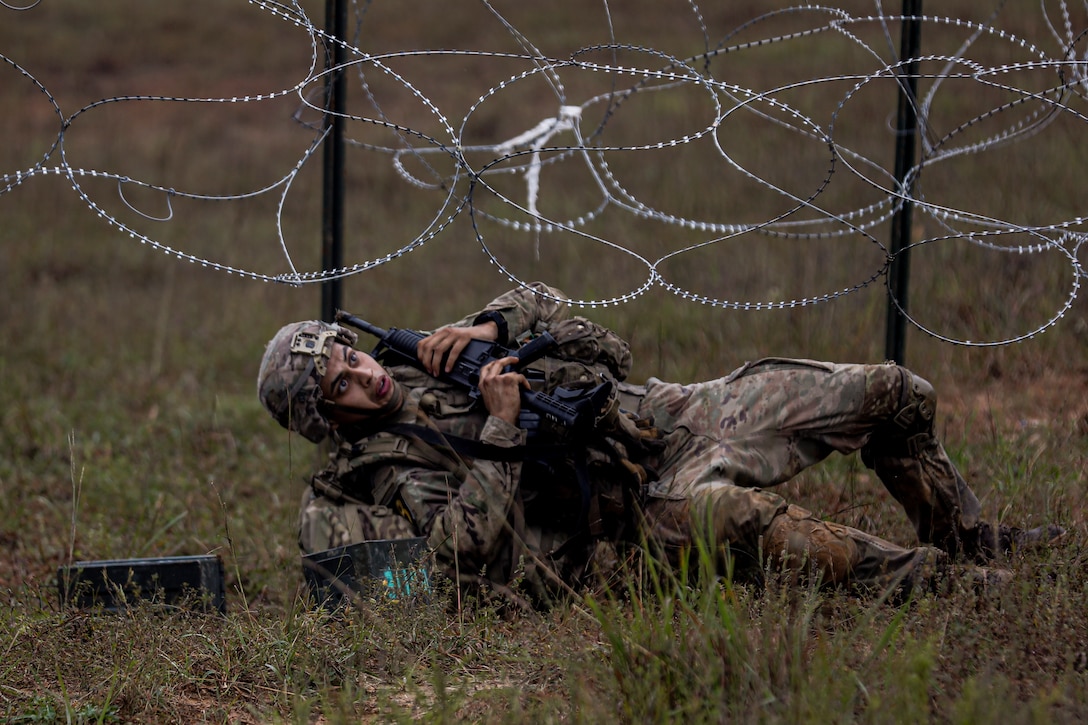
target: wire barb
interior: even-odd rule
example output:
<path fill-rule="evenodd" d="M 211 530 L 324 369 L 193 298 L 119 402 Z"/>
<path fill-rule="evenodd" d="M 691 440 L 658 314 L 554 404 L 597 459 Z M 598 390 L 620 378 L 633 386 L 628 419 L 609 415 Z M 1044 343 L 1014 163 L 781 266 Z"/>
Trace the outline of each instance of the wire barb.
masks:
<path fill-rule="evenodd" d="M 354 38 L 335 38 L 315 25 L 297 1 L 249 0 L 255 10 L 304 31 L 310 45 L 310 63 L 295 83 L 257 93 L 201 98 L 149 95 L 103 97 L 66 116 L 52 95 L 27 69 L 5 56 L 0 58 L 48 100 L 60 121 L 56 140 L 35 165 L 0 175 L 0 196 L 38 176 L 65 176 L 82 203 L 123 233 L 175 258 L 247 278 L 298 286 L 352 276 L 391 263 L 440 236 L 467 213 L 479 248 L 499 271 L 519 286 L 528 285 L 509 265 L 485 229 L 532 236 L 538 261 L 543 240 L 553 237 L 577 244 L 587 260 L 599 254 L 622 260 L 630 289 L 570 303 L 591 308 L 627 303 L 657 286 L 687 301 L 734 310 L 779 310 L 827 303 L 886 281 L 893 258 L 879 231 L 908 202 L 923 217 L 928 236 L 911 240 L 906 249 L 961 243 L 991 255 L 1051 255 L 1071 271 L 1066 297 L 1045 321 L 1024 333 L 990 341 L 956 339 L 908 317 L 919 330 L 948 343 L 973 346 L 1010 344 L 1038 335 L 1062 318 L 1080 292 L 1087 221 L 1081 215 L 1030 224 L 966 208 L 924 192 L 923 177 L 964 158 L 976 158 L 1044 134 L 1056 123 L 1088 123 L 1088 21 L 1065 0 L 1042 5 L 1044 35 L 1027 37 L 999 26 L 1003 3 L 982 20 L 927 15 L 917 18 L 927 30 L 955 31 L 959 47 L 917 58 L 898 58 L 893 37 L 905 18 L 889 12 L 858 16 L 837 7 L 802 4 L 758 15 L 717 35 L 694 2 L 679 2 L 693 29 L 687 57 L 623 38 L 623 24 L 606 1 L 604 25 L 592 43 L 550 56 L 538 27 L 519 27 L 516 11 L 483 1 L 482 12 L 512 40 L 501 48 L 373 50 L 367 44 L 381 35 L 371 3 L 352 3 L 356 17 Z M 235 194 L 199 193 L 137 181 L 126 175 L 70 165 L 64 152 L 77 120 L 121 103 L 249 105 L 297 97 L 293 121 L 314 136 L 281 176 L 262 187 Z M 299 270 L 292 258 L 282 215 L 300 174 L 326 142 L 324 87 L 329 73 L 353 76 L 361 98 L 343 118 L 351 130 L 350 148 L 384 158 L 406 192 L 432 196 L 432 213 L 417 234 L 395 242 L 395 249 L 333 269 Z M 733 299 L 687 287 L 679 270 L 690 264 L 733 263 L 749 249 L 767 243 L 795 243 L 800 258 L 818 247 L 844 257 L 866 249 L 874 265 L 851 281 L 791 295 L 777 288 L 769 299 Z M 277 273 L 247 269 L 171 247 L 144 228 L 140 221 L 180 224 L 189 205 L 175 209 L 175 198 L 204 202 L 237 202 L 277 194 L 275 227 L 285 269 Z M 910 73 L 920 86 L 914 105 L 920 130 L 921 152 L 901 183 L 850 129 L 858 124 L 855 108 L 863 95 L 893 89 Z M 838 75 L 819 75 L 800 52 L 795 74 L 788 79 L 743 85 L 735 62 L 758 68 L 760 55 L 775 46 L 813 49 L 814 43 L 846 44 L 851 62 Z M 653 195 L 667 184 L 707 184 L 696 172 L 729 189 L 729 196 L 770 197 L 777 211 L 763 219 L 742 219 L 709 202 L 668 208 L 669 197 Z M 810 187 L 793 188 L 754 167 L 748 146 L 804 149 Z M 434 79 L 417 68 L 461 62 L 478 70 L 479 84 L 467 98 L 431 91 Z M 93 179 L 116 180 L 118 198 L 141 218 L 134 223 L 121 220 L 96 198 Z M 165 194 L 167 214 L 158 217 L 138 208 L 124 192 L 129 183 Z M 960 102 L 965 86 L 978 91 L 979 101 L 951 123 L 936 110 L 951 93 Z M 691 121 L 681 132 L 657 139 L 658 113 L 678 113 Z M 627 238 L 632 226 L 672 228 L 651 243 Z M 526 120 L 524 98 L 549 94 L 531 108 L 556 108 L 553 116 Z M 974 51 L 986 43 L 1007 51 L 997 63 Z M 331 69 L 319 62 L 337 47 L 347 61 Z M 510 128 L 527 128 L 501 142 L 487 140 Z M 29 11 L 41 1 L 22 7 L 0 0 L 5 9 Z M 805 103 L 813 94 L 830 100 L 824 107 Z M 572 189 L 566 181 L 577 171 L 584 184 Z M 468 110 L 458 117 L 449 109 L 463 100 Z M 415 107 L 405 116 L 405 98 Z"/>

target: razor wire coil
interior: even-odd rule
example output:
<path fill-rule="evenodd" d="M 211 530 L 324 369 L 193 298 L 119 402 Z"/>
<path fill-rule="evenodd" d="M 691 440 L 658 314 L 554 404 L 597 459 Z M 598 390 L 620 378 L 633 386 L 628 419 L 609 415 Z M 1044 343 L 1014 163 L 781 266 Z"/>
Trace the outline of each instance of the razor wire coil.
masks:
<path fill-rule="evenodd" d="M 226 96 L 121 95 L 98 99 L 67 115 L 47 88 L 15 59 L 0 53 L 0 59 L 46 97 L 59 123 L 56 138 L 35 165 L 0 175 L 0 195 L 12 192 L 34 177 L 63 176 L 84 205 L 125 235 L 177 259 L 253 280 L 300 285 L 349 277 L 394 261 L 440 236 L 462 213 L 469 216 L 481 252 L 511 283 L 527 286 L 488 241 L 480 222 L 523 233 L 570 235 L 587 244 L 621 254 L 646 269 L 644 277 L 625 292 L 596 299 L 573 299 L 572 304 L 589 308 L 623 304 L 658 286 L 684 300 L 734 310 L 780 310 L 826 303 L 881 282 L 894 260 L 877 233 L 906 202 L 941 232 L 908 245 L 908 250 L 958 239 L 993 254 L 1057 254 L 1070 267 L 1071 283 L 1063 303 L 1038 326 L 1017 335 L 986 341 L 958 339 L 929 328 L 899 308 L 916 328 L 946 343 L 973 346 L 1003 345 L 1030 339 L 1058 323 L 1077 299 L 1086 271 L 1082 259 L 1087 219 L 1078 215 L 1044 224 L 1022 224 L 946 204 L 924 193 L 925 170 L 961 157 L 976 156 L 1042 133 L 1059 117 L 1088 122 L 1088 115 L 1074 105 L 1088 98 L 1088 50 L 1079 51 L 1088 33 L 1076 26 L 1069 0 L 1055 0 L 1057 22 L 1040 1 L 1040 11 L 1057 52 L 990 23 L 937 15 L 920 16 L 924 24 L 961 28 L 970 33 L 955 53 L 896 59 L 890 26 L 905 21 L 901 15 L 882 12 L 855 16 L 838 7 L 808 4 L 774 10 L 744 22 L 715 43 L 702 11 L 693 0 L 688 3 L 703 50 L 685 57 L 617 37 L 609 1 L 603 0 L 609 41 L 579 47 L 565 57 L 550 57 L 491 2 L 481 0 L 484 10 L 500 23 L 520 51 L 431 49 L 368 52 L 363 41 L 371 2 L 353 3 L 356 21 L 353 39 L 334 38 L 315 25 L 298 2 L 247 1 L 249 5 L 306 32 L 310 45 L 310 65 L 295 84 L 261 93 Z M 152 183 L 119 172 L 81 168 L 68 162 L 66 142 L 83 118 L 114 104 L 142 102 L 162 104 L 253 104 L 292 97 L 299 101 L 293 121 L 314 134 L 292 166 L 272 182 L 235 194 L 215 194 Z M 282 211 L 296 179 L 328 137 L 328 126 L 305 120 L 306 113 L 329 118 L 321 96 L 328 77 L 351 72 L 367 103 L 369 114 L 344 113 L 342 119 L 386 135 L 386 142 L 346 138 L 352 147 L 387 156 L 393 174 L 411 188 L 439 196 L 428 223 L 414 237 L 399 240 L 394 250 L 333 269 L 299 270 L 289 250 Z M 747 235 L 797 242 L 860 238 L 877 249 L 883 262 L 853 283 L 823 293 L 771 300 L 728 299 L 687 288 L 664 270 L 666 263 Z M 722 165 L 786 203 L 780 211 L 758 222 L 733 222 L 690 216 L 659 208 L 627 186 L 610 161 L 613 156 L 673 150 L 703 141 L 711 142 Z M 234 202 L 278 194 L 275 228 L 286 271 L 273 273 L 248 269 L 182 250 L 119 218 L 85 188 L 84 179 L 114 181 L 117 198 L 143 221 L 161 225 L 173 221 L 175 200 Z M 914 77 L 931 85 L 915 102 L 922 153 L 901 184 L 878 162 L 839 139 L 839 122 L 853 100 L 875 83 L 902 81 L 911 62 L 942 70 L 916 73 Z M 765 88 L 748 87 L 717 77 L 715 64 L 748 51 L 813 39 L 830 33 L 851 43 L 875 65 L 869 71 L 799 79 Z M 722 141 L 723 126 L 741 114 L 752 114 L 787 134 L 826 147 L 826 164 L 812 188 L 797 194 L 745 167 Z M 471 103 L 459 119 L 443 109 L 413 78 L 390 63 L 407 59 L 455 58 L 525 63 L 528 68 L 498 80 Z M 709 114 L 701 127 L 651 142 L 611 143 L 607 133 L 624 104 L 637 97 L 679 88 L 693 89 L 706 97 Z M 479 113 L 512 90 L 541 79 L 558 101 L 556 114 L 508 140 L 468 143 L 469 127 Z M 710 236 L 658 254 L 644 254 L 590 229 L 608 211 Z M 590 176 L 590 201 L 580 212 L 557 219 L 539 211 L 539 199 L 563 195 L 563 190 L 541 186 L 542 171 L 568 161 L 580 161 Z M 942 132 L 929 125 L 930 113 L 944 84 L 972 82 L 1006 99 Z M 377 80 L 405 90 L 439 132 L 399 123 L 384 108 Z M 789 101 L 789 95 L 833 83 L 850 84 L 824 124 Z M 839 211 L 822 205 L 821 198 L 839 173 L 851 176 L 879 198 Z M 1031 58 L 989 65 L 967 56 L 981 38 L 995 39 L 1024 51 Z M 607 90 L 582 99 L 568 97 L 566 73 L 585 73 L 607 79 Z M 740 36 L 783 16 L 813 20 L 807 28 L 742 41 Z M 128 186 L 161 194 L 165 211 L 157 214 L 125 197 Z M 1024 88 L 1003 79 L 1037 72 L 1053 80 L 1043 88 Z M 346 50 L 350 59 L 336 67 L 320 67 L 319 59 L 336 47 Z M 505 176 L 525 179 L 524 200 L 494 183 Z M 862 38 L 862 32 L 876 27 L 891 51 L 883 51 Z M 20 7 L 0 0 L 2 8 L 29 13 L 44 0 Z M 982 127 L 1024 111 L 994 131 Z"/>

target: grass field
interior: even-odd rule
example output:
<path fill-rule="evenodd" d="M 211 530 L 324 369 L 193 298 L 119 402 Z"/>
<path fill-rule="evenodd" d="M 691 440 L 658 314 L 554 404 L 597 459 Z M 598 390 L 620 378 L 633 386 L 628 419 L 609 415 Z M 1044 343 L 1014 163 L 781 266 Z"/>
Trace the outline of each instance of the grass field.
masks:
<path fill-rule="evenodd" d="M 1062 547 L 1017 558 L 1014 583 L 997 592 L 962 590 L 896 607 L 824 592 L 713 581 L 683 586 L 663 571 L 636 583 L 620 601 L 580 600 L 543 615 L 505 619 L 486 606 L 462 607 L 441 588 L 429 602 L 376 603 L 335 617 L 305 606 L 295 537 L 298 500 L 321 454 L 271 422 L 253 394 L 262 347 L 283 322 L 319 315 L 319 286 L 266 282 L 192 263 L 142 244 L 92 211 L 60 173 L 0 184 L 0 449 L 0 716 L 11 722 L 900 722 L 1080 722 L 1088 718 L 1088 501 L 1088 307 L 1078 294 L 1055 325 L 1017 344 L 964 347 L 911 328 L 906 360 L 942 393 L 939 430 L 990 518 L 1027 525 L 1054 520 L 1070 529 Z M 0 63 L 0 174 L 25 171 L 44 158 L 64 127 L 63 160 L 73 169 L 109 172 L 189 194 L 240 195 L 281 180 L 311 144 L 314 133 L 292 119 L 297 95 L 245 103 L 116 102 L 75 111 L 114 96 L 245 97 L 289 88 L 307 75 L 312 47 L 303 31 L 247 2 L 45 1 L 23 13 L 0 7 L 0 54 L 31 72 L 57 103 L 8 63 Z M 632 341 L 636 378 L 704 379 L 766 354 L 870 362 L 884 358 L 885 292 L 880 248 L 862 235 L 803 241 L 749 233 L 672 259 L 659 270 L 677 286 L 714 299 L 756 303 L 820 297 L 859 286 L 836 299 L 788 309 L 739 310 L 688 302 L 658 286 L 623 304 L 587 311 Z M 523 280 L 543 279 L 586 301 L 623 296 L 648 276 L 630 255 L 568 235 L 513 231 L 465 211 L 417 249 L 344 281 L 344 305 L 381 326 L 430 328 L 478 308 L 511 285 L 483 249 Z M 281 205 L 280 191 L 225 202 L 170 196 L 171 221 L 164 194 L 111 178 L 77 176 L 82 190 L 105 214 L 184 255 L 271 277 L 291 270 L 277 236 L 277 218 L 297 270 L 320 269 L 320 156 L 303 167 Z M 1012 254 L 944 238 L 941 217 L 916 214 L 910 311 L 928 329 L 955 340 L 1011 340 L 1043 327 L 1081 285 L 1065 253 Z M 925 171 L 919 188 L 931 202 L 1015 225 L 1057 225 L 1083 234 L 1086 105 L 1078 96 L 1043 132 L 982 153 L 957 155 Z M 714 58 L 715 78 L 756 90 L 799 84 L 780 96 L 880 168 L 893 167 L 894 84 L 857 81 L 877 65 L 844 35 L 830 32 L 739 50 Z M 56 569 L 74 560 L 220 554 L 227 571 L 227 616 L 164 612 L 144 605 L 119 616 L 61 608 Z M 526 67 L 511 59 L 452 54 L 388 60 L 443 112 L 466 146 L 510 139 L 556 112 L 557 95 L 539 73 L 493 94 L 489 91 Z M 633 197 L 665 213 L 725 223 L 753 223 L 786 213 L 794 204 L 725 163 L 709 144 L 692 143 L 615 158 L 612 171 Z M 616 61 L 647 66 L 645 47 L 683 59 L 706 49 L 690 3 L 634 0 L 610 7 L 588 3 L 492 3 L 545 53 L 557 57 L 609 40 L 608 21 L 625 44 Z M 385 154 L 350 148 L 345 260 L 360 263 L 394 253 L 450 215 L 441 195 L 405 184 Z M 1029 119 L 1030 103 L 983 115 L 1016 97 L 1007 87 L 1051 88 L 1061 68 L 1029 71 L 1009 65 L 1038 57 L 1037 49 L 988 33 L 971 50 L 1007 88 L 959 77 L 935 96 L 927 142 L 971 145 Z M 519 49 L 483 4 L 366 3 L 360 45 L 373 54 L 403 49 Z M 829 147 L 767 122 L 781 107 L 728 116 L 718 138 L 740 167 L 792 194 L 806 198 L 828 176 Z M 856 457 L 836 457 L 781 488 L 781 494 L 830 518 L 908 544 L 914 536 L 901 512 Z M 651 144 L 697 132 L 708 120 L 708 93 L 690 87 L 632 97 L 603 128 L 609 144 Z M 741 27 L 781 4 L 755 1 L 700 8 L 711 42 L 730 46 L 814 27 L 818 11 L 790 13 Z M 714 236 L 612 208 L 585 229 L 652 260 Z M 557 163 L 542 170 L 540 212 L 563 220 L 596 208 L 600 192 L 576 163 Z M 887 179 L 867 166 L 847 174 L 842 156 L 819 203 L 841 213 L 878 202 Z M 390 120 L 442 139 L 442 120 L 418 97 L 375 73 L 372 87 Z M 1054 58 L 1062 55 L 1037 3 L 1004 3 L 996 23 Z M 927 24 L 922 52 L 950 56 L 970 33 L 954 23 Z M 567 104 L 607 91 L 613 78 L 571 71 L 563 77 Z M 524 203 L 524 181 L 496 175 L 494 193 L 477 189 L 478 211 L 503 213 L 499 192 Z M 949 0 L 928 11 L 983 22 L 997 4 Z M 850 28 L 888 57 L 877 23 Z M 371 126 L 354 123 L 348 133 L 371 143 L 392 143 Z M 836 3 L 857 16 L 876 13 L 871 1 Z M 997 240 L 1008 247 L 1039 241 L 1019 231 Z M 365 99 L 356 84 L 350 92 L 354 113 L 364 114 Z M 1071 27 L 1088 28 L 1083 7 L 1073 7 Z M 853 77 L 816 86 L 799 81 L 830 75 Z M 321 26 L 324 2 L 302 3 Z M 1061 4 L 1042 3 L 1060 31 Z M 886 245 L 886 221 L 868 232 Z"/>

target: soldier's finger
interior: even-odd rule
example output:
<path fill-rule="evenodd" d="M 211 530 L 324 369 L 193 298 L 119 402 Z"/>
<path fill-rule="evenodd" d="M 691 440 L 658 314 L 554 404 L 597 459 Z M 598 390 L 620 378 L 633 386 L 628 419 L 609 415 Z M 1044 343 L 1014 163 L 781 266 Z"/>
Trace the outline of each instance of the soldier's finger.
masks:
<path fill-rule="evenodd" d="M 446 372 L 450 372 L 453 368 L 454 364 L 460 355 L 469 343 L 469 339 L 463 336 L 458 336 L 454 338 L 452 345 L 449 348 L 448 357 L 446 363 Z"/>

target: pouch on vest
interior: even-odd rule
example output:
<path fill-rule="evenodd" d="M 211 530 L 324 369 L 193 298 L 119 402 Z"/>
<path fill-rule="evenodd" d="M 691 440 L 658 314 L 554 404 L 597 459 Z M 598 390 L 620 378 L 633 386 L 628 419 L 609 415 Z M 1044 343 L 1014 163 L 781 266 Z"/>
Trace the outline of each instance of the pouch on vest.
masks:
<path fill-rule="evenodd" d="M 629 344 L 622 338 L 611 330 L 587 318 L 576 316 L 558 322 L 549 324 L 546 329 L 557 341 L 557 349 L 548 355 L 566 361 L 579 362 L 593 366 L 603 366 L 616 381 L 624 381 L 630 372 L 632 360 Z"/>
<path fill-rule="evenodd" d="M 448 470 L 459 480 L 463 481 L 468 475 L 467 470 L 459 460 L 444 454 L 430 445 L 408 436 L 385 433 L 381 433 L 351 445 L 350 452 L 339 457 L 334 471 L 325 470 L 312 477 L 311 484 L 315 492 L 337 502 L 375 503 L 373 493 L 369 468 L 390 463 L 401 464 L 412 463 L 436 470 Z"/>

